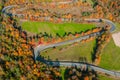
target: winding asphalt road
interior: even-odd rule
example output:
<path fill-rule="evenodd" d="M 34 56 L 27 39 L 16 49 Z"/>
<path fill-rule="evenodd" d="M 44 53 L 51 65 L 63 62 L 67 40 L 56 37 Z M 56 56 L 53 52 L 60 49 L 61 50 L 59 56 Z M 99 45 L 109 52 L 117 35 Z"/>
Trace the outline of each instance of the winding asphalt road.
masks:
<path fill-rule="evenodd" d="M 52 66 L 76 66 L 81 67 L 79 66 L 83 67 L 82 66 L 90 67 L 96 71 L 109 75 L 120 79 L 120 73 L 118 72 L 116 72 L 104 69 L 94 65 L 86 63 L 71 62 L 67 61 L 69 62 L 62 61 L 58 62 L 60 61 L 50 61 L 44 60 L 45 63 Z M 99 32 L 95 33 L 94 33 L 80 37 L 75 39 L 66 41 L 53 44 L 47 45 L 40 45 L 34 48 L 34 55 L 35 61 L 37 59 L 40 53 L 40 51 L 41 51 L 48 48 L 53 47 L 54 47 L 67 44 L 71 44 L 75 42 L 78 42 L 84 39 L 86 39 L 90 37 L 96 36 L 102 34 Z M 113 22 L 109 20 L 105 19 L 101 19 L 103 21 L 107 24 L 109 24 L 111 26 L 110 31 L 111 32 L 113 32 L 115 30 L 115 26 Z M 9 10 L 13 7 L 15 6 L 9 6 L 5 7 L 2 11 L 4 15 L 5 14 L 6 16 L 6 14 L 10 16 L 11 13 L 9 13 Z M 100 19 L 89 19 L 85 19 L 85 21 L 92 22 L 100 22 Z M 39 61 L 41 59 L 40 57 Z"/>
<path fill-rule="evenodd" d="M 94 33 L 80 37 L 72 40 L 68 40 L 66 41 L 53 44 L 47 45 L 38 45 L 38 46 L 34 48 L 34 55 L 35 61 L 36 59 L 40 53 L 40 51 L 41 51 L 48 48 L 55 47 L 62 45 L 71 44 L 75 42 L 80 42 L 81 40 L 88 39 L 88 38 L 96 36 L 102 34 L 100 32 Z M 110 25 L 111 26 L 110 31 L 111 32 L 113 32 L 115 30 L 115 26 L 114 23 L 106 19 L 102 19 L 105 23 Z M 100 19 L 85 19 L 85 21 L 92 22 L 100 22 Z"/>
<path fill-rule="evenodd" d="M 83 36 L 78 38 L 72 39 L 74 40 L 69 40 L 62 42 L 52 44 L 46 45 L 38 45 L 38 46 L 34 48 L 34 58 L 37 59 L 37 58 L 40 53 L 40 51 L 44 50 L 45 49 L 59 46 L 63 45 L 70 44 L 77 42 L 80 42 L 82 40 L 89 39 L 87 38 L 93 37 L 97 35 L 100 35 L 100 32 L 95 32 L 97 33 L 91 33 L 93 34 Z"/>

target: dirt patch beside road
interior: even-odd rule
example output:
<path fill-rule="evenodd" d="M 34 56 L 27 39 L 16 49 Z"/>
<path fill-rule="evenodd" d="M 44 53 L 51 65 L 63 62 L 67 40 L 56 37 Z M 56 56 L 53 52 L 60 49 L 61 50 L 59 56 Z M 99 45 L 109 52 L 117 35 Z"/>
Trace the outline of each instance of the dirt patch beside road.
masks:
<path fill-rule="evenodd" d="M 112 35 L 115 45 L 120 47 L 120 32 L 116 33 Z"/>

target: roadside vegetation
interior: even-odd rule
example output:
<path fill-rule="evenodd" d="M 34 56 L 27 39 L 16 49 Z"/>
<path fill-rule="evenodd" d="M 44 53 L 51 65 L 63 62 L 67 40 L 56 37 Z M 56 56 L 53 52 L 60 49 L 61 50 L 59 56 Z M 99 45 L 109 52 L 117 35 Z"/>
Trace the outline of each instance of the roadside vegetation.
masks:
<path fill-rule="evenodd" d="M 100 63 L 101 59 L 102 50 L 104 49 L 107 44 L 107 42 L 108 44 L 111 38 L 111 36 L 109 32 L 104 31 L 104 33 L 97 37 L 99 38 L 96 38 L 96 43 L 94 49 L 93 47 L 94 50 L 92 54 L 93 58 L 92 56 L 92 59 L 94 63 L 94 64 L 98 65 Z"/>
<path fill-rule="evenodd" d="M 70 67 L 69 69 L 69 67 L 65 69 L 64 76 L 64 80 L 98 80 L 98 78 L 96 72 L 88 67 L 89 68 L 83 67 L 80 68 L 76 67 Z"/>

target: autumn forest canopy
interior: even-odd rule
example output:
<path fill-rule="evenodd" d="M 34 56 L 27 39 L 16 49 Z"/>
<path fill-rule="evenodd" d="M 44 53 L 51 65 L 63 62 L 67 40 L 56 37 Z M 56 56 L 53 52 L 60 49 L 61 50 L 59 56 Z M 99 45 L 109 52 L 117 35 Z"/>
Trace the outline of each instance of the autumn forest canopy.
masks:
<path fill-rule="evenodd" d="M 0 79 L 5 80 L 32 80 L 101 80 L 106 79 L 106 80 L 110 78 L 112 80 L 117 79 L 106 74 L 102 74 L 85 64 L 89 64 L 95 66 L 101 66 L 106 69 L 106 65 L 105 59 L 107 62 L 110 58 L 111 63 L 119 67 L 119 60 L 117 64 L 113 63 L 111 57 L 103 57 L 103 55 L 109 51 L 106 51 L 106 45 L 109 49 L 108 44 L 111 47 L 113 43 L 111 42 L 112 38 L 112 33 L 110 32 L 111 26 L 101 19 L 107 19 L 117 24 L 120 24 L 120 0 L 0 0 Z M 71 44 L 66 44 L 58 47 L 56 46 L 51 47 L 39 52 L 38 60 L 35 59 L 35 48 L 41 46 L 45 46 L 63 42 L 71 41 L 69 40 L 77 41 Z M 74 62 L 81 63 L 84 65 L 78 66 L 61 66 L 60 63 L 62 61 L 67 61 L 71 63 Z M 119 55 L 119 51 L 118 47 L 114 46 L 114 48 L 110 48 L 112 51 L 116 50 L 117 54 L 111 56 L 118 57 Z M 2 12 L 3 9 L 8 6 L 12 6 L 13 5 L 17 5 L 7 10 Z M 99 20 L 98 22 L 84 20 L 89 19 L 95 18 Z M 56 61 L 59 63 L 57 66 L 53 66 L 52 60 Z M 114 70 L 113 65 L 107 65 L 110 69 Z M 117 31 L 120 31 L 119 27 L 117 27 Z M 52 62 L 48 64 L 47 61 Z M 84 37 L 88 37 L 85 40 Z M 81 40 L 78 39 L 81 38 Z"/>

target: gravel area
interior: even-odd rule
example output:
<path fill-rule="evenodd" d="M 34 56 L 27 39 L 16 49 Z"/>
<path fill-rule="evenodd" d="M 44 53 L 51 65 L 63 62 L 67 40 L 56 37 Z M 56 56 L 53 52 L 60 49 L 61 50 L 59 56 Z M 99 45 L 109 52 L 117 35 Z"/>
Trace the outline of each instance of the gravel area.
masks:
<path fill-rule="evenodd" d="M 115 33 L 112 35 L 115 45 L 120 47 L 120 32 L 116 33 Z"/>

